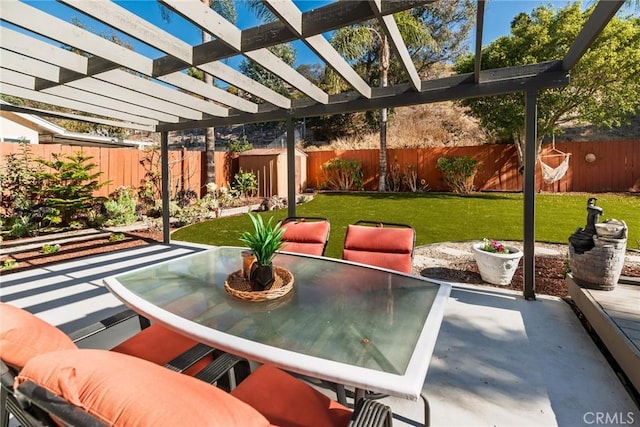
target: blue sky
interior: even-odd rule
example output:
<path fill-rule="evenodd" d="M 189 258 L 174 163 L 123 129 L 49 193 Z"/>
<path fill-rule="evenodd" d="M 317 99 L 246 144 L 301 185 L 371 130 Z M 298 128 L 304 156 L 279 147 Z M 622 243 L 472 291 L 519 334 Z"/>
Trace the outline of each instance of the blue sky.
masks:
<path fill-rule="evenodd" d="M 483 46 L 498 37 L 509 33 L 510 23 L 514 16 L 521 12 L 529 12 L 539 5 L 550 4 L 559 8 L 570 2 L 557 0 L 552 2 L 525 0 L 492 0 L 487 3 L 485 14 L 485 21 L 483 41 Z M 169 24 L 163 21 L 158 3 L 150 0 L 119 0 L 118 4 L 170 32 L 175 36 L 192 45 L 200 44 L 201 40 L 201 33 L 190 24 L 174 13 Z M 100 32 L 104 32 L 106 27 L 59 3 L 51 0 L 38 0 L 27 2 L 68 22 L 75 16 L 80 18 L 88 28 Z M 238 22 L 237 26 L 242 29 L 248 28 L 259 24 L 253 13 L 246 8 L 245 2 L 237 1 Z M 321 62 L 301 42 L 294 45 L 297 51 L 297 64 Z M 297 6 L 304 12 L 331 3 L 328 1 L 294 0 Z M 132 41 L 135 50 L 151 58 L 157 58 L 163 54 L 136 41 Z M 475 45 L 473 31 L 469 41 L 470 48 Z M 239 62 L 238 58 L 229 65 L 236 66 Z"/>

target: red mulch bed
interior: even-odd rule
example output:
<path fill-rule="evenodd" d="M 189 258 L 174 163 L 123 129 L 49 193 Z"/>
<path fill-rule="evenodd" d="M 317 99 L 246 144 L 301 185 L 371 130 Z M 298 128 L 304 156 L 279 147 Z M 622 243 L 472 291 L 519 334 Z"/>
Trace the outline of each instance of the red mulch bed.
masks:
<path fill-rule="evenodd" d="M 144 231 L 138 231 L 124 233 L 125 239 L 112 242 L 109 241 L 109 234 L 84 241 L 67 243 L 61 244 L 59 252 L 51 254 L 44 254 L 41 249 L 37 249 L 11 254 L 8 256 L 18 262 L 16 266 L 7 270 L 1 270 L 0 274 L 9 274 L 47 265 L 115 251 L 146 245 L 152 243 L 158 243 L 162 242 L 162 233 Z"/>
<path fill-rule="evenodd" d="M 54 254 L 46 255 L 39 249 L 9 255 L 19 263 L 12 269 L 0 271 L 0 274 L 8 274 L 46 265 L 103 253 L 116 251 L 154 243 L 162 242 L 162 234 L 157 232 L 139 231 L 124 233 L 125 240 L 110 242 L 109 235 L 81 242 L 67 243 L 61 245 L 60 251 Z M 565 259 L 561 257 L 540 256 L 535 259 L 536 269 L 535 293 L 562 297 L 566 297 L 568 293 L 564 277 L 565 269 Z M 424 275 L 433 278 L 472 284 L 489 285 L 481 280 L 475 261 L 456 269 L 444 268 L 430 268 L 423 272 Z M 523 291 L 523 269 L 521 264 L 516 271 L 511 286 L 500 286 L 500 288 Z M 640 277 L 640 265 L 632 265 L 626 264 L 621 274 L 633 277 Z"/>
<path fill-rule="evenodd" d="M 536 274 L 535 277 L 535 293 L 540 294 L 549 295 L 564 298 L 568 296 L 568 291 L 565 280 L 565 261 L 564 257 L 544 256 L 536 256 L 535 261 Z M 459 269 L 439 268 L 429 268 L 424 271 L 422 275 L 437 279 L 449 280 L 464 283 L 492 286 L 504 289 L 523 291 L 523 267 L 521 262 L 514 275 L 511 285 L 507 286 L 500 286 L 488 284 L 482 280 L 475 262 L 470 262 Z M 622 271 L 622 275 L 633 277 L 640 277 L 640 265 L 636 264 L 625 264 Z"/>

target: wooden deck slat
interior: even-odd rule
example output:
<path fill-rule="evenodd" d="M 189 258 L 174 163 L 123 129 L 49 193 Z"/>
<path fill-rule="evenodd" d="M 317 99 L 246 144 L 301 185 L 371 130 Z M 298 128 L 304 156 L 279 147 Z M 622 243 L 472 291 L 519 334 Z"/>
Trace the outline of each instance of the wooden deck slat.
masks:
<path fill-rule="evenodd" d="M 569 293 L 576 304 L 607 348 L 627 375 L 636 389 L 640 390 L 640 342 L 640 285 L 618 284 L 613 291 L 603 291 L 580 288 L 569 274 L 567 278 Z"/>

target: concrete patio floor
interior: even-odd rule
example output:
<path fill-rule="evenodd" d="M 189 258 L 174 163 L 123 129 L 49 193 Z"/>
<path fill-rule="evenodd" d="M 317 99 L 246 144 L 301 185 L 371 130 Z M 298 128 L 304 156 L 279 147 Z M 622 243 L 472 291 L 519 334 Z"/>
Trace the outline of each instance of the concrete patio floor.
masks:
<path fill-rule="evenodd" d="M 537 301 L 526 301 L 517 293 L 495 288 L 454 284 L 423 391 L 430 401 L 432 426 L 525 426 L 640 425 L 640 411 L 567 303 L 557 298 L 540 296 Z M 69 332 L 117 312 L 123 305 L 104 288 L 101 279 L 132 267 L 148 264 L 202 250 L 202 246 L 174 242 L 170 245 L 152 245 L 18 273 L 3 275 L 0 279 L 0 300 L 26 309 Z M 391 406 L 394 412 L 394 426 L 421 425 L 423 421 L 423 403 L 388 397 L 381 400 Z"/>

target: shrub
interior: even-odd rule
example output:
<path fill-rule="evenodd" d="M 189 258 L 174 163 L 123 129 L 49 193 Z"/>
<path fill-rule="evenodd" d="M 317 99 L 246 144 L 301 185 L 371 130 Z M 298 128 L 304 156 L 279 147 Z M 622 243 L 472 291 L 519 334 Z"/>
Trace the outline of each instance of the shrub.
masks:
<path fill-rule="evenodd" d="M 36 159 L 37 162 L 52 169 L 54 171 L 45 171 L 38 174 L 39 178 L 45 183 L 46 187 L 47 205 L 58 210 L 63 223 L 68 225 L 74 220 L 85 220 L 93 206 L 106 200 L 104 197 L 94 197 L 92 193 L 109 182 L 98 182 L 98 178 L 102 175 L 102 172 L 95 173 L 91 171 L 98 166 L 94 163 L 88 163 L 93 157 L 85 156 L 81 152 L 77 152 L 73 155 L 52 154 L 54 161 Z"/>
<path fill-rule="evenodd" d="M 257 190 L 257 179 L 256 175 L 252 172 L 246 172 L 241 169 L 235 176 L 234 179 L 234 184 L 232 185 L 232 189 L 238 191 L 242 197 L 253 196 Z"/>
<path fill-rule="evenodd" d="M 478 161 L 471 157 L 442 157 L 437 160 L 436 166 L 443 174 L 445 181 L 453 193 L 468 193 L 474 191 L 473 180 L 478 170 L 479 166 Z"/>
<path fill-rule="evenodd" d="M 329 189 L 338 190 L 358 190 L 362 189 L 362 169 L 359 161 L 346 159 L 335 158 L 328 161 L 321 166 L 321 168 L 324 174 L 326 184 Z"/>
<path fill-rule="evenodd" d="M 114 233 L 109 236 L 109 242 L 115 242 L 124 240 L 127 237 L 122 233 Z"/>
<path fill-rule="evenodd" d="M 28 211 L 33 206 L 42 201 L 42 197 L 41 193 L 42 183 L 38 176 L 40 169 L 34 165 L 34 160 L 28 143 L 20 142 L 20 152 L 6 155 L 4 159 L 5 166 L 0 172 L 0 186 L 2 190 L 2 196 L 0 199 L 0 206 L 3 210 L 3 214 L 8 217 Z"/>
<path fill-rule="evenodd" d="M 0 264 L 0 269 L 5 270 L 9 270 L 14 268 L 17 267 L 18 263 L 17 261 L 11 258 L 5 258 L 7 259 L 3 260 L 1 266 Z"/>
<path fill-rule="evenodd" d="M 60 249 L 60 245 L 58 244 L 44 244 L 42 247 L 42 251 L 43 253 L 48 255 L 57 253 Z"/>
<path fill-rule="evenodd" d="M 240 139 L 226 142 L 225 145 L 229 153 L 238 153 L 250 150 L 254 147 L 247 139 L 246 135 L 243 135 Z"/>
<path fill-rule="evenodd" d="M 136 211 L 136 201 L 133 195 L 133 190 L 126 187 L 120 187 L 110 195 L 108 200 L 103 204 L 106 212 L 106 218 L 105 225 L 111 226 L 118 225 L 127 225 L 135 222 L 138 218 Z"/>
<path fill-rule="evenodd" d="M 194 190 L 180 190 L 176 195 L 175 199 L 178 205 L 182 208 L 190 205 L 199 198 L 197 194 Z"/>

